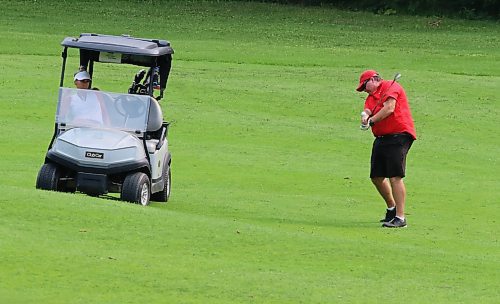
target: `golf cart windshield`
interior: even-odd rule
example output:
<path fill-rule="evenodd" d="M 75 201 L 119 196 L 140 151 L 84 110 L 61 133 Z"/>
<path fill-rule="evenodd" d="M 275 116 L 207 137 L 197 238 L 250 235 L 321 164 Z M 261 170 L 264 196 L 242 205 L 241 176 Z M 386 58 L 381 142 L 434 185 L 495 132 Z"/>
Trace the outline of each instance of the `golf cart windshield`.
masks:
<path fill-rule="evenodd" d="M 69 127 L 85 127 L 113 129 L 134 132 L 146 132 L 148 127 L 148 120 L 150 105 L 152 100 L 151 96 L 112 93 L 93 90 L 88 90 L 65 88 L 60 88 L 59 93 L 59 97 L 56 115 L 56 123 L 63 126 Z"/>

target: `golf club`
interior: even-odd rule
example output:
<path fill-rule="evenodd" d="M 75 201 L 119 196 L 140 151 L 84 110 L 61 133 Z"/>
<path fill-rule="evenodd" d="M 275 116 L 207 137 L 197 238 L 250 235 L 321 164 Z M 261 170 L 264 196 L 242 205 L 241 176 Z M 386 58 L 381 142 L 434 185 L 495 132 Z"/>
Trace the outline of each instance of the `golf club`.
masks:
<path fill-rule="evenodd" d="M 394 82 L 399 80 L 402 76 L 401 73 L 400 74 L 399 72 L 395 74 L 394 78 L 392 83 L 394 83 Z"/>
<path fill-rule="evenodd" d="M 141 69 L 138 73 L 137 72 L 134 78 L 134 82 L 136 83 L 140 83 L 140 82 L 144 77 L 146 73 L 145 69 Z"/>
<path fill-rule="evenodd" d="M 373 115 L 374 110 L 378 107 L 380 103 L 384 98 L 387 92 L 392 86 L 392 85 L 402 77 L 401 73 L 397 72 L 394 77 L 393 80 L 390 85 L 384 92 L 381 96 L 377 103 L 371 110 L 371 115 Z"/>

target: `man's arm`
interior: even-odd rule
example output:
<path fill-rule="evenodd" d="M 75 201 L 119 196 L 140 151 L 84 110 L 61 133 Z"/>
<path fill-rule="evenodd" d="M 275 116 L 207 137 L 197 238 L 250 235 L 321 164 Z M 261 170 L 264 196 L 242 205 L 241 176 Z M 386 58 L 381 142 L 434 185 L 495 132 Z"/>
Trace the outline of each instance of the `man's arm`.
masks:
<path fill-rule="evenodd" d="M 371 123 L 370 124 L 372 125 L 381 121 L 393 113 L 395 109 L 396 104 L 396 100 L 394 98 L 390 97 L 383 103 L 383 108 L 369 119 Z"/>

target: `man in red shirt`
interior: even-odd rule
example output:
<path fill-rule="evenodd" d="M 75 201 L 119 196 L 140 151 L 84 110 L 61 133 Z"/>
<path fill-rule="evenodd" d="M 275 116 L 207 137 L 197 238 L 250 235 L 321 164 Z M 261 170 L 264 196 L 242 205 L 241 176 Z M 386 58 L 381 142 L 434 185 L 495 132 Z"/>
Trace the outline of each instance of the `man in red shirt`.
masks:
<path fill-rule="evenodd" d="M 387 205 L 386 215 L 382 221 L 384 227 L 398 228 L 407 226 L 404 212 L 406 195 L 406 190 L 403 180 L 405 176 L 406 162 L 406 156 L 413 142 L 417 138 L 414 125 L 405 91 L 395 80 L 389 81 L 383 80 L 375 70 L 367 70 L 361 74 L 357 91 L 368 93 L 361 118 L 362 130 L 371 127 L 375 140 L 372 147 L 370 178 Z"/>

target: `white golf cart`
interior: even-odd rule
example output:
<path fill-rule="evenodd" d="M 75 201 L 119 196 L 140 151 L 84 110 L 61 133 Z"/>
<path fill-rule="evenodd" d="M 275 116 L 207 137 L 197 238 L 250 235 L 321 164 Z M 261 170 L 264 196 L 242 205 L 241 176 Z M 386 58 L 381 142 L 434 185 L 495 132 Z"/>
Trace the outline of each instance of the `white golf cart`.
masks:
<path fill-rule="evenodd" d="M 162 110 L 158 102 L 163 96 L 170 71 L 173 51 L 168 41 L 162 40 L 134 38 L 127 36 L 114 36 L 95 34 L 81 34 L 79 38 L 65 38 L 61 43 L 64 48 L 62 54 L 63 60 L 54 134 L 46 155 L 44 164 L 39 171 L 36 183 L 38 189 L 68 192 L 78 191 L 94 196 L 110 193 L 120 193 L 120 199 L 148 206 L 150 200 L 165 202 L 169 201 L 171 186 L 171 155 L 169 151 L 167 138 L 169 123 L 163 120 Z M 99 62 L 130 64 L 147 67 L 148 71 L 142 70 L 137 74 L 127 94 L 105 92 L 101 90 L 64 88 L 63 84 L 68 48 L 78 48 L 80 55 L 80 68 L 87 70 L 92 77 L 94 63 Z M 160 91 L 159 97 L 152 97 L 155 87 Z"/>

